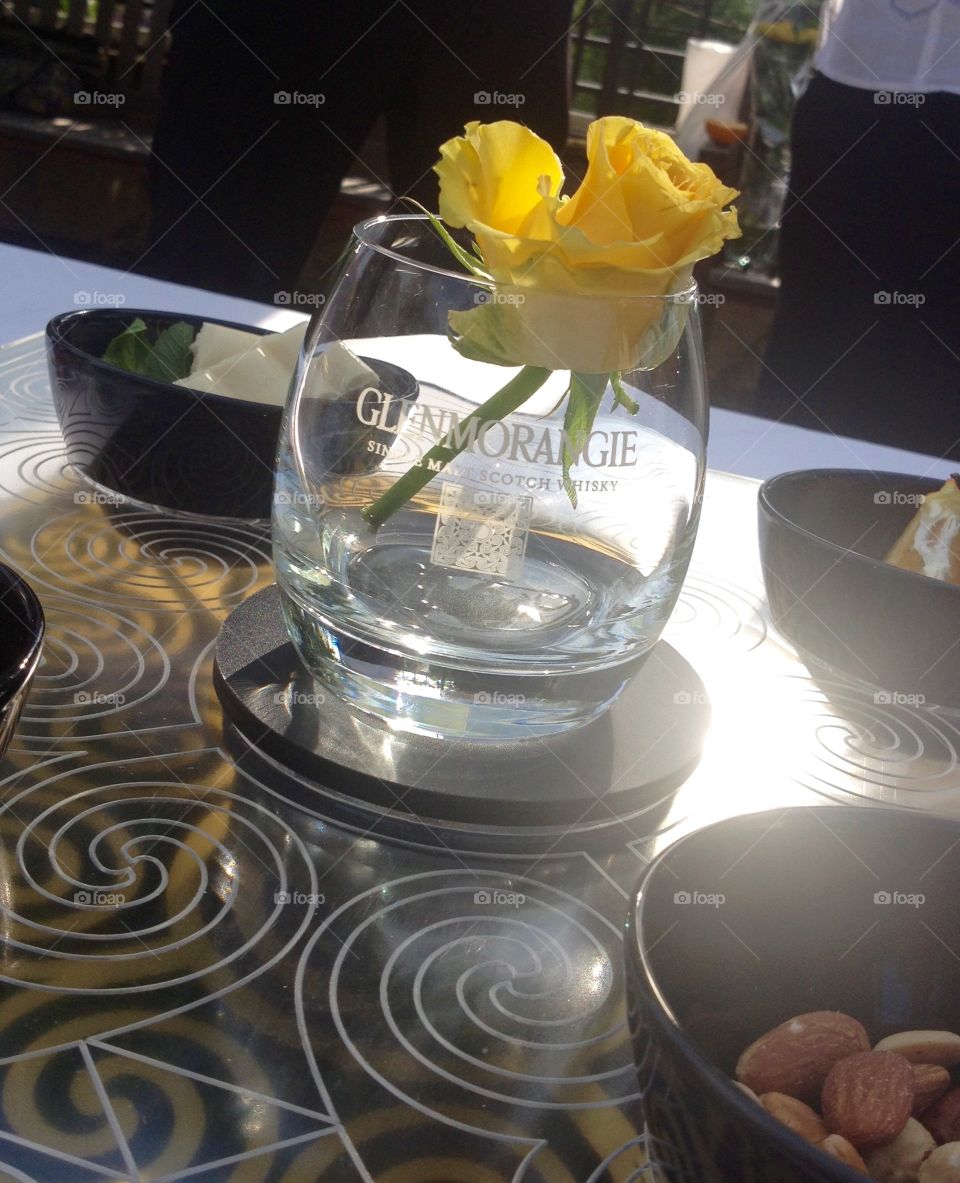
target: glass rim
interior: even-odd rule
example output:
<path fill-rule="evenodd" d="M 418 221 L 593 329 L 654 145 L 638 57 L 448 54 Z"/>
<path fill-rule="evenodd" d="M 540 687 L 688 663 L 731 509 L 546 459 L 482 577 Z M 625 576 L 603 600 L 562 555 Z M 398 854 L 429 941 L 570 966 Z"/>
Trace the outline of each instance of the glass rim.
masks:
<path fill-rule="evenodd" d="M 376 227 L 405 222 L 430 223 L 427 214 L 380 214 L 355 224 L 352 230 L 353 237 L 365 247 L 394 260 L 430 273 L 486 288 L 498 286 L 461 271 L 455 271 L 422 261 L 377 241 L 370 232 Z M 653 295 L 610 295 L 592 292 L 565 292 L 543 289 L 545 295 L 566 296 L 575 299 L 627 302 L 654 301 L 662 303 L 682 303 L 691 301 L 698 294 L 698 283 L 692 276 L 689 285 L 680 291 Z"/>

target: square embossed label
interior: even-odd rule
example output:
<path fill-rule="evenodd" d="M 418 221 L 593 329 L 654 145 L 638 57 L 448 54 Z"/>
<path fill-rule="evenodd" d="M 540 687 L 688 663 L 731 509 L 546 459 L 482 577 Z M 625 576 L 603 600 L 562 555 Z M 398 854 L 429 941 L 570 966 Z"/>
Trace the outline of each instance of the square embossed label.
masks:
<path fill-rule="evenodd" d="M 533 501 L 529 496 L 516 496 L 447 483 L 442 488 L 431 553 L 431 561 L 436 565 L 516 579 L 522 572 Z"/>

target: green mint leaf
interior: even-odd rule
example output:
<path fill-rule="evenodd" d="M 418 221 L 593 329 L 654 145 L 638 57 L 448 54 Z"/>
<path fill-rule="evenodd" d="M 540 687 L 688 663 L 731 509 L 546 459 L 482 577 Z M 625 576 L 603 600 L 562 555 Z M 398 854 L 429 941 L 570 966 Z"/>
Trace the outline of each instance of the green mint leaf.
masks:
<path fill-rule="evenodd" d="M 151 342 L 146 324 L 139 316 L 127 328 L 111 341 L 103 355 L 103 360 L 129 372 L 168 382 L 189 376 L 193 363 L 190 347 L 195 335 L 194 327 L 186 322 L 176 322 L 158 334 L 155 342 Z"/>
<path fill-rule="evenodd" d="M 122 369 L 135 373 L 143 373 L 149 354 L 150 347 L 147 338 L 147 326 L 141 318 L 136 318 L 128 327 L 111 341 L 103 355 L 103 360 Z"/>
<path fill-rule="evenodd" d="M 592 428 L 609 379 L 609 374 L 589 374 L 572 371 L 563 428 L 564 440 L 562 456 L 563 468 L 563 484 L 573 507 L 577 507 L 577 495 L 570 473 L 579 460 Z"/>
<path fill-rule="evenodd" d="M 622 381 L 622 375 L 618 372 L 612 372 L 609 376 L 614 394 L 614 403 L 623 407 L 632 415 L 637 414 L 640 408 L 638 403 L 627 393 Z"/>
<path fill-rule="evenodd" d="M 162 381 L 172 382 L 190 375 L 193 363 L 193 358 L 190 348 L 195 336 L 195 330 L 189 323 L 180 321 L 170 326 L 161 332 L 151 350 L 145 374 Z"/>

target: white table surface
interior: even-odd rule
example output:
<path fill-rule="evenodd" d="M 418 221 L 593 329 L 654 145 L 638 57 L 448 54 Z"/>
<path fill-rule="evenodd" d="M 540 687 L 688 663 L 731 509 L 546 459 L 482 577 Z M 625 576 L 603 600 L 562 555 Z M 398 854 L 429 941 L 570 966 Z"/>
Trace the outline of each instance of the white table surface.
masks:
<path fill-rule="evenodd" d="M 0 343 L 12 342 L 41 331 L 52 316 L 74 308 L 115 305 L 209 316 L 281 330 L 304 318 L 303 313 L 187 287 L 55 255 L 0 243 Z M 841 467 L 896 471 L 945 479 L 957 464 L 896 448 L 799 428 L 723 409 L 712 410 L 708 458 L 711 468 L 760 479 L 796 469 L 816 467 Z"/>

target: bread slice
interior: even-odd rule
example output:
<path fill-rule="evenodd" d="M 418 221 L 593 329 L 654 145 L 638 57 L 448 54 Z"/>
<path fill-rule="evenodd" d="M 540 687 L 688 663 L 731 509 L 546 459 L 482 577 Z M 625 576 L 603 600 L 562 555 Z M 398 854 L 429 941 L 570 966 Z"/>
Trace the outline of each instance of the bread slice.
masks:
<path fill-rule="evenodd" d="M 886 562 L 903 569 L 917 572 L 960 586 L 960 474 L 954 474 L 937 492 L 926 496 L 922 504 L 905 530 L 886 556 Z"/>

